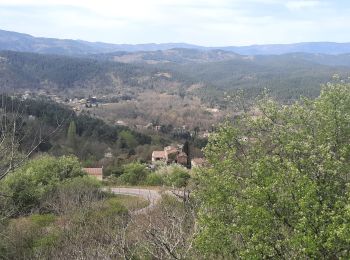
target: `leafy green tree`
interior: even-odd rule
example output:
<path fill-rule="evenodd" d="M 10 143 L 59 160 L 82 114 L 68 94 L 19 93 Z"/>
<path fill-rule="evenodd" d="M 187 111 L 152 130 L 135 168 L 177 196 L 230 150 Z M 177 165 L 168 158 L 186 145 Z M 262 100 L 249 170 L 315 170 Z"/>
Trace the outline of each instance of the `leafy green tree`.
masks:
<path fill-rule="evenodd" d="M 197 248 L 208 257 L 219 256 L 226 258 L 261 259 L 267 258 L 278 259 L 346 259 L 350 257 L 350 134 L 350 84 L 334 83 L 324 87 L 320 96 L 314 100 L 303 99 L 289 106 L 282 106 L 266 98 L 259 102 L 260 116 L 254 117 L 246 114 L 232 124 L 226 123 L 211 137 L 205 151 L 206 156 L 211 166 L 198 172 L 198 186 L 196 197 L 200 203 L 198 215 L 199 233 L 196 239 Z"/>
<path fill-rule="evenodd" d="M 135 137 L 130 131 L 124 130 L 119 133 L 119 135 L 120 143 L 124 145 L 121 146 L 121 148 L 128 148 L 132 149 L 136 147 L 138 144 L 138 143 Z"/>
<path fill-rule="evenodd" d="M 133 185 L 142 184 L 145 180 L 147 176 L 149 173 L 149 171 L 145 165 L 138 162 L 134 162 L 124 166 L 123 170 L 123 174 L 118 178 L 122 181 L 121 182 L 126 184 Z"/>
<path fill-rule="evenodd" d="M 41 200 L 46 193 L 54 189 L 57 185 L 65 180 L 85 175 L 82 171 L 81 166 L 76 157 L 66 156 L 58 158 L 48 156 L 44 156 L 27 162 L 23 167 L 19 168 L 12 174 L 6 177 L 0 187 L 7 195 L 8 199 L 7 204 L 13 209 L 13 215 L 20 215 L 29 213 L 34 209 L 39 206 Z"/>

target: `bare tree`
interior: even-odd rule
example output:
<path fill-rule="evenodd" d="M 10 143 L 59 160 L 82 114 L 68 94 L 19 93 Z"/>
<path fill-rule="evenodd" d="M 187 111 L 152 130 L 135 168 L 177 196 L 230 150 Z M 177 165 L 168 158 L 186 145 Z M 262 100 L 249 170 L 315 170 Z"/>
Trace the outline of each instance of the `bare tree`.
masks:
<path fill-rule="evenodd" d="M 159 205 L 147 215 L 139 216 L 144 218 L 137 221 L 139 228 L 141 243 L 149 254 L 156 259 L 184 259 L 191 258 L 193 251 L 193 238 L 195 234 L 195 219 L 193 206 L 189 200 L 185 200 L 182 202 L 172 196 L 165 195 Z"/>
<path fill-rule="evenodd" d="M 59 130 L 64 123 L 66 119 L 61 120 L 57 120 L 57 126 L 48 133 L 44 134 L 42 126 L 39 125 L 34 135 L 30 136 L 31 140 L 31 143 L 27 149 L 23 149 L 19 152 L 20 144 L 26 136 L 24 129 L 25 124 L 27 120 L 27 116 L 25 113 L 25 108 L 24 104 L 14 97 L 2 93 L 0 102 L 0 181 L 6 177 L 9 173 L 24 163 L 39 146 L 41 144 L 46 141 Z"/>

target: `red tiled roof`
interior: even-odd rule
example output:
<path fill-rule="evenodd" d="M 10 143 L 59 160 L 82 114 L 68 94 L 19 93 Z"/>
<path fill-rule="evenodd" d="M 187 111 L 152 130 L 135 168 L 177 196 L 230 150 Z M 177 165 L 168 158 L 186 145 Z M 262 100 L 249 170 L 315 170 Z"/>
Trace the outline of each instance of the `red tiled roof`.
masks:
<path fill-rule="evenodd" d="M 163 151 L 153 151 L 152 153 L 152 157 L 155 158 L 165 158 L 166 156 L 165 157 L 165 152 Z"/>
<path fill-rule="evenodd" d="M 92 175 L 103 175 L 103 168 L 83 168 L 83 172 L 84 170 L 87 174 Z"/>

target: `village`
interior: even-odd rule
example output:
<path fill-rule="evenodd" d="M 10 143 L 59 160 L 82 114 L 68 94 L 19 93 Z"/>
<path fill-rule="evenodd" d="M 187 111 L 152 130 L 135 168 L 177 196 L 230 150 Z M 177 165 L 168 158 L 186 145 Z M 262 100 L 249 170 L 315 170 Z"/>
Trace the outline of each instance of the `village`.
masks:
<path fill-rule="evenodd" d="M 157 166 L 164 165 L 179 165 L 190 169 L 204 166 L 206 164 L 206 160 L 201 157 L 189 159 L 189 156 L 184 152 L 183 145 L 173 145 L 164 147 L 164 150 L 158 151 L 152 151 L 152 157 L 151 162 L 146 167 L 151 170 L 156 170 Z M 97 179 L 101 181 L 104 180 L 104 166 L 96 168 L 82 168 L 88 175 Z"/>
<path fill-rule="evenodd" d="M 113 124 L 117 126 L 127 127 L 141 133 L 154 134 L 161 136 L 168 136 L 174 140 L 178 140 L 171 145 L 164 146 L 163 149 L 158 149 L 149 151 L 148 164 L 146 160 L 145 166 L 151 171 L 155 171 L 162 165 L 178 165 L 189 169 L 203 166 L 206 160 L 202 158 L 202 153 L 189 153 L 188 148 L 184 147 L 184 144 L 181 144 L 181 140 L 186 140 L 199 137 L 200 138 L 207 139 L 211 133 L 207 130 L 200 131 L 196 128 L 191 131 L 186 125 L 184 125 L 177 127 L 166 125 L 162 125 L 156 122 L 150 122 L 145 125 L 130 125 L 126 122 L 122 120 L 116 120 Z M 75 97 L 70 99 L 61 97 L 57 95 L 44 92 L 33 93 L 29 91 L 27 91 L 19 97 L 23 100 L 39 98 L 45 98 L 56 103 L 69 107 L 78 115 L 84 112 L 95 111 L 93 110 L 107 105 L 102 99 L 95 96 L 90 96 L 87 98 L 80 98 Z M 99 180 L 105 180 L 108 174 L 106 174 L 106 167 L 109 165 L 104 162 L 113 160 L 117 155 L 113 153 L 112 149 L 108 148 L 104 153 L 105 160 L 101 160 L 101 162 L 88 165 L 90 167 L 84 167 L 83 170 L 89 175 Z M 29 116 L 29 120 L 35 120 L 34 116 Z"/>
<path fill-rule="evenodd" d="M 108 121 L 108 123 L 118 126 L 123 126 L 128 127 L 137 131 L 146 132 L 157 132 L 161 134 L 170 134 L 176 137 L 184 138 L 193 137 L 197 137 L 207 139 L 214 130 L 213 124 L 207 127 L 194 127 L 187 124 L 176 125 L 164 123 L 157 120 L 140 120 L 140 122 L 136 122 L 133 118 L 117 117 L 109 118 L 113 113 L 113 106 L 116 104 L 131 104 L 136 98 L 130 94 L 115 94 L 108 96 L 103 95 L 97 96 L 91 95 L 78 97 L 69 95 L 63 96 L 44 90 L 33 92 L 28 90 L 17 96 L 23 100 L 39 98 L 44 98 L 59 104 L 69 107 L 78 115 L 82 113 L 88 113 L 94 117 L 101 118 Z M 205 107 L 202 107 L 203 111 L 207 112 L 215 116 L 220 113 L 219 108 L 209 108 Z M 106 117 L 104 113 L 109 113 Z"/>

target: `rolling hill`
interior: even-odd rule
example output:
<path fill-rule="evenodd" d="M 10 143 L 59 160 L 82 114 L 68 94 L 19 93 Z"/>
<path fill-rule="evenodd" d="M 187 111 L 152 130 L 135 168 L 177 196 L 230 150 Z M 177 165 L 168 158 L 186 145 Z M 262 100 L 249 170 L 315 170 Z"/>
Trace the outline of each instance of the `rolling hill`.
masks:
<path fill-rule="evenodd" d="M 350 55 L 287 54 L 283 55 L 244 56 L 218 50 L 208 51 L 203 51 L 188 49 L 173 49 L 164 51 L 129 53 L 116 53 L 93 56 L 89 58 L 4 51 L 0 52 L 0 89 L 29 89 L 33 90 L 44 89 L 50 89 L 57 92 L 78 93 L 83 96 L 90 94 L 107 94 L 111 95 L 119 93 L 133 92 L 139 95 L 145 90 L 174 93 L 186 92 L 190 95 L 197 95 L 210 103 L 221 102 L 224 97 L 224 93 L 243 89 L 251 97 L 256 96 L 265 88 L 271 89 L 271 93 L 282 100 L 294 99 L 300 95 L 314 96 L 319 93 L 320 85 L 331 80 L 334 74 L 339 74 L 347 79 L 350 73 Z M 201 87 L 194 90 L 190 87 L 197 84 Z"/>
<path fill-rule="evenodd" d="M 61 39 L 34 37 L 30 35 L 10 31 L 0 30 L 0 50 L 8 50 L 26 52 L 31 52 L 49 54 L 72 55 L 77 56 L 113 52 L 132 52 L 149 51 L 168 50 L 176 48 L 181 48 L 201 50 L 213 50 L 218 49 L 223 51 L 232 52 L 243 55 L 274 55 L 303 52 L 303 53 L 339 54 L 350 53 L 350 43 L 320 42 L 299 43 L 291 44 L 271 44 L 263 45 L 241 46 L 231 46 L 207 47 L 184 43 L 169 43 L 157 44 L 153 43 L 145 44 L 116 44 L 96 42 L 91 42 L 79 40 Z"/>

